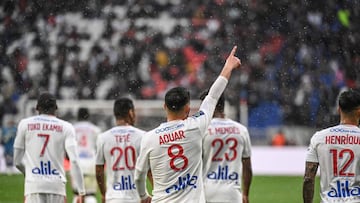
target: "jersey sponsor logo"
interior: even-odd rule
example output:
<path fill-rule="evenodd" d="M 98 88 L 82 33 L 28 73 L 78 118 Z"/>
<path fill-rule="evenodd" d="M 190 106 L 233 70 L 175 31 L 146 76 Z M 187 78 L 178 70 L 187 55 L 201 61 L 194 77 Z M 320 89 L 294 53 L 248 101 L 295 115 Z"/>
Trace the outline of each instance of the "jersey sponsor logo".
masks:
<path fill-rule="evenodd" d="M 42 175 L 59 175 L 59 173 L 57 169 L 54 169 L 50 166 L 52 166 L 50 161 L 48 161 L 45 163 L 42 161 L 40 161 L 40 166 L 38 167 L 33 168 L 32 171 L 33 174 Z"/>
<path fill-rule="evenodd" d="M 338 180 L 336 183 L 336 187 L 332 187 L 330 191 L 327 193 L 328 197 L 337 198 L 346 197 L 344 198 L 349 197 L 360 196 L 360 188 L 359 186 L 349 187 L 349 181 L 347 180 L 344 182 L 342 182 Z"/>
<path fill-rule="evenodd" d="M 353 130 L 349 130 L 341 128 L 332 128 L 331 127 L 330 132 L 334 132 L 349 133 L 360 133 L 360 131 Z"/>
<path fill-rule="evenodd" d="M 159 143 L 160 145 L 165 144 L 169 142 L 171 142 L 183 139 L 185 138 L 183 129 L 178 131 L 172 132 L 173 133 L 166 134 L 159 136 Z"/>
<path fill-rule="evenodd" d="M 131 190 L 136 189 L 135 183 L 133 181 L 130 175 L 126 176 L 121 176 L 121 180 L 119 182 L 115 182 L 113 185 L 113 189 L 115 190 L 119 190 L 123 191 L 124 190 Z"/>
<path fill-rule="evenodd" d="M 211 171 L 207 174 L 207 178 L 213 180 L 230 180 L 237 181 L 239 176 L 240 175 L 236 172 L 229 172 L 229 166 L 225 165 L 227 166 L 222 167 L 220 164 L 217 169 L 217 171 Z"/>
<path fill-rule="evenodd" d="M 193 118 L 201 117 L 200 116 L 204 115 L 204 112 L 203 111 L 199 111 L 192 115 Z"/>
<path fill-rule="evenodd" d="M 178 181 L 177 184 L 175 184 L 169 187 L 164 191 L 169 194 L 173 192 L 177 192 L 178 191 L 183 190 L 188 187 L 191 187 L 191 189 L 196 189 L 197 187 L 196 183 L 197 183 L 198 176 L 190 176 L 190 174 L 189 173 L 182 177 L 178 177 Z"/>
<path fill-rule="evenodd" d="M 93 158 L 93 154 L 87 151 L 83 150 L 79 150 L 79 158 L 84 159 L 92 159 Z"/>
<path fill-rule="evenodd" d="M 163 132 L 174 130 L 178 129 L 184 126 L 184 124 L 177 124 L 177 125 L 165 127 L 166 128 L 160 128 L 155 130 L 156 135 L 157 134 Z"/>
<path fill-rule="evenodd" d="M 112 129 L 109 131 L 113 134 L 127 134 L 135 132 L 134 130 L 128 129 Z"/>

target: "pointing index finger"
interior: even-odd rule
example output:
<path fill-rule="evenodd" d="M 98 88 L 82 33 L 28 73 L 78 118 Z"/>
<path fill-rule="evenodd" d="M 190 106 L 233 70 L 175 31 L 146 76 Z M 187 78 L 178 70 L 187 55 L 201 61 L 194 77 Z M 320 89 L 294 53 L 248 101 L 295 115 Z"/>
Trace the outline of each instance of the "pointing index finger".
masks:
<path fill-rule="evenodd" d="M 230 54 L 230 56 L 234 56 L 237 49 L 237 46 L 234 46 Z"/>

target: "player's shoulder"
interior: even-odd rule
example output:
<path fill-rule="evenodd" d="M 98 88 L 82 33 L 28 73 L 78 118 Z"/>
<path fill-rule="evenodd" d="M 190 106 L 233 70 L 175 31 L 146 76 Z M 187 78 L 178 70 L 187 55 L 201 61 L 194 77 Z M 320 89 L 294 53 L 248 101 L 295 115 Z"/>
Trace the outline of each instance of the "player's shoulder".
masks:
<path fill-rule="evenodd" d="M 142 135 L 146 133 L 146 131 L 141 129 L 134 126 L 130 126 L 130 128 L 134 133 Z"/>
<path fill-rule="evenodd" d="M 65 127 L 70 129 L 74 129 L 73 125 L 68 121 L 64 120 L 60 118 L 55 117 L 51 119 L 54 119 L 52 120 L 58 122 L 58 123 L 63 125 Z"/>

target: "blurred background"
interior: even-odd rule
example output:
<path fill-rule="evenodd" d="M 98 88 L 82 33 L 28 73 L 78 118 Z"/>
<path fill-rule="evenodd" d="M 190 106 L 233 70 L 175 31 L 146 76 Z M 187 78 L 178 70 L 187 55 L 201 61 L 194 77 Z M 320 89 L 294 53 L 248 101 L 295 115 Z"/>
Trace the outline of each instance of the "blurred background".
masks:
<path fill-rule="evenodd" d="M 306 146 L 315 130 L 338 124 L 337 97 L 344 89 L 360 87 L 360 2 L 356 0 L 329 0 L 325 1 L 307 0 L 199 0 L 195 1 L 165 0 L 2 0 L 0 4 L 0 109 L 1 141 L 5 159 L 3 166 L 12 162 L 12 143 L 15 136 L 17 123 L 21 118 L 36 114 L 34 101 L 41 92 L 48 91 L 56 95 L 59 105 L 59 117 L 73 122 L 79 107 L 90 107 L 92 121 L 105 130 L 113 125 L 112 107 L 114 98 L 127 96 L 135 100 L 138 116 L 137 127 L 147 130 L 157 126 L 164 118 L 162 107 L 165 92 L 170 88 L 180 85 L 190 89 L 193 111 L 199 106 L 198 96 L 201 92 L 209 87 L 219 73 L 231 48 L 238 44 L 237 56 L 242 60 L 242 68 L 234 73 L 226 90 L 227 116 L 248 126 L 253 146 Z"/>

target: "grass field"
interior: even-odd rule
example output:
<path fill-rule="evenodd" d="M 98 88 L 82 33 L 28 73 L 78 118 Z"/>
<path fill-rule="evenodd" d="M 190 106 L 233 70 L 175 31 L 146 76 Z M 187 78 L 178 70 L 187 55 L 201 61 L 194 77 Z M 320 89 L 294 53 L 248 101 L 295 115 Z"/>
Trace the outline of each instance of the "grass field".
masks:
<path fill-rule="evenodd" d="M 302 177 L 298 176 L 254 176 L 253 181 L 251 186 L 250 201 L 252 203 L 302 203 Z M 23 186 L 24 180 L 22 175 L 0 175 L 0 203 L 14 203 L 23 202 Z M 316 181 L 314 203 L 319 202 L 319 178 Z M 71 203 L 72 195 L 71 191 L 68 187 L 67 191 L 68 197 L 67 195 L 68 202 Z"/>

